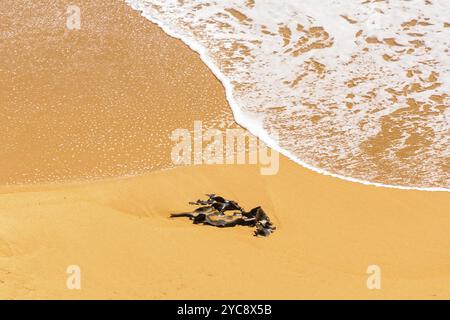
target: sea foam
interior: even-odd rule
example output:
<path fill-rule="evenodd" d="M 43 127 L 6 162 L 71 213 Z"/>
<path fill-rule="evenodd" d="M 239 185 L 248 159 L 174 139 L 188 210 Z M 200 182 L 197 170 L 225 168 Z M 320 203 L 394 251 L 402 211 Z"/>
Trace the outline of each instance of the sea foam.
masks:
<path fill-rule="evenodd" d="M 450 3 L 445 0 L 376 1 L 334 0 L 233 0 L 211 1 L 175 0 L 126 0 L 127 3 L 172 36 L 180 39 L 200 54 L 201 58 L 225 86 L 228 99 L 237 122 L 275 149 L 303 166 L 319 172 L 352 181 L 379 186 L 436 191 L 450 191 L 450 146 L 449 142 L 450 122 Z"/>

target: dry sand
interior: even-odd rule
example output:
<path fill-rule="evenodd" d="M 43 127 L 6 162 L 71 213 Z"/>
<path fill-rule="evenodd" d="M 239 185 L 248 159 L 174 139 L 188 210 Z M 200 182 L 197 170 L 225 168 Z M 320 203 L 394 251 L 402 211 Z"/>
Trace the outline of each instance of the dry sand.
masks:
<path fill-rule="evenodd" d="M 215 299 L 248 298 L 289 299 L 304 298 L 450 298 L 450 233 L 449 193 L 409 191 L 364 186 L 317 174 L 282 157 L 278 175 L 262 176 L 256 165 L 194 166 L 155 171 L 134 177 L 75 183 L 0 187 L 0 299 L 70 298 L 76 299 L 95 298 Z M 165 50 L 157 69 L 147 70 L 138 77 L 132 72 L 129 80 L 153 88 L 155 95 L 133 96 L 115 76 L 105 85 L 103 73 L 90 71 L 73 83 L 83 86 L 86 79 L 98 88 L 122 90 L 124 101 L 139 113 L 158 108 L 160 113 L 179 116 L 175 127 L 191 128 L 196 118 L 214 122 L 213 114 L 224 114 L 223 119 L 229 119 L 229 112 L 220 84 L 201 63 L 197 56 L 179 42 L 166 36 L 158 29 L 119 1 L 105 10 L 128 25 L 144 30 L 166 44 L 162 47 L 147 44 L 144 37 L 121 37 L 122 48 L 144 46 L 140 55 L 148 55 L 136 63 L 136 70 L 160 57 L 159 50 Z M 44 166 L 51 158 L 32 156 L 52 150 L 55 145 L 43 138 L 43 145 L 29 142 L 35 135 L 24 130 L 14 152 L 2 154 L 0 175 L 2 182 L 26 182 L 21 177 L 47 180 L 60 174 L 64 181 L 85 176 L 99 177 L 95 168 L 105 168 L 108 177 L 118 173 L 114 164 L 106 161 L 115 151 L 78 153 L 76 159 L 90 159 L 85 166 L 70 161 L 72 154 L 62 150 L 58 154 L 67 160 L 60 171 Z M 169 213 L 188 210 L 187 202 L 212 192 L 234 199 L 247 209 L 261 204 L 279 228 L 270 238 L 254 238 L 249 227 L 222 229 L 192 225 L 189 221 L 168 219 Z M 152 117 L 149 113 L 150 124 L 143 120 L 131 132 L 143 136 L 150 131 L 166 142 L 168 137 L 157 129 L 152 130 L 151 123 L 170 123 L 170 117 Z M 367 290 L 368 265 L 379 265 L 382 271 L 382 290 Z M 68 265 L 78 265 L 81 269 L 81 290 L 67 290 Z M 49 101 L 54 98 L 54 90 L 36 91 L 14 96 Z M 141 160 L 148 156 L 152 142 L 148 141 L 123 161 Z M 33 118 L 32 124 L 47 137 L 59 130 L 48 126 L 50 122 Z M 62 116 L 74 131 L 84 132 L 78 118 L 62 112 Z M 39 80 L 27 82 L 33 88 L 46 84 L 51 73 L 44 67 Z M 106 55 L 126 74 L 130 66 L 118 57 Z M 111 117 L 121 118 L 120 104 L 114 102 L 108 107 Z M 43 166 L 42 174 L 37 176 L 25 170 L 31 165 Z M 93 99 L 94 93 L 80 90 L 72 96 Z M 98 11 L 102 3 L 97 6 L 85 3 L 84 8 L 107 18 Z M 1 123 L 12 130 L 19 124 L 3 118 Z M 93 118 L 93 124 L 100 120 L 99 129 L 108 123 L 101 115 Z M 169 143 L 159 149 L 167 163 Z M 6 76 L 2 77 L 2 84 L 18 85 Z M 106 93 L 91 106 L 104 105 Z M 20 107 L 9 101 L 0 108 Z M 22 144 L 34 147 L 31 157 Z M 112 136 L 121 138 L 122 130 L 116 130 Z M 9 62 L 18 65 L 17 59 L 10 55 Z M 113 144 L 103 141 L 104 151 Z M 201 110 L 211 110 L 210 116 L 202 114 Z M 57 79 L 64 79 L 68 76 L 63 72 Z M 171 65 L 182 58 L 183 64 Z M 64 56 L 54 55 L 56 62 Z M 113 41 L 106 46 L 114 49 Z M 5 85 L 2 90 L 12 93 Z M 72 135 L 61 134 L 68 140 Z M 178 77 L 176 81 L 162 81 Z"/>
<path fill-rule="evenodd" d="M 279 174 L 274 176 L 261 176 L 256 166 L 205 166 L 176 168 L 139 177 L 68 186 L 2 190 L 0 197 L 0 298 L 219 298 L 449 298 L 450 263 L 448 227 L 450 223 L 448 194 L 387 189 L 360 185 L 316 174 L 283 158 Z M 193 225 L 187 220 L 168 220 L 169 212 L 182 212 L 189 208 L 186 202 L 208 192 L 217 192 L 234 199 L 247 208 L 261 204 L 279 228 L 270 238 L 254 238 L 250 228 L 219 229 Z M 366 286 L 366 268 L 374 263 L 382 268 L 382 291 L 369 291 Z M 66 268 L 70 265 L 80 265 L 82 272 L 82 290 L 69 291 L 66 287 Z"/>

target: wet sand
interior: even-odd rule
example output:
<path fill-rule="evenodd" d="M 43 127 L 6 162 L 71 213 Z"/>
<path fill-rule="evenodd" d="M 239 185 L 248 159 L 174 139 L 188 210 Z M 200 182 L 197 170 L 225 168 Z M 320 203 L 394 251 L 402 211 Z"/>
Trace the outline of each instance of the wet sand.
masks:
<path fill-rule="evenodd" d="M 232 123 L 233 119 L 227 103 L 223 98 L 224 89 L 198 57 L 181 42 L 166 36 L 163 32 L 120 1 L 78 1 L 81 17 L 81 29 L 69 30 L 66 26 L 66 8 L 72 1 L 48 1 L 37 4 L 26 1 L 3 1 L 0 5 L 2 44 L 0 48 L 0 90 L 2 96 L 0 124 L 2 131 L 0 138 L 0 184 L 63 182 L 137 174 L 172 166 L 169 150 L 173 145 L 169 138 L 172 131 L 178 128 L 192 129 L 195 120 L 202 120 L 205 127 Z"/>
<path fill-rule="evenodd" d="M 159 170 L 169 167 L 171 142 L 168 135 L 174 128 L 193 128 L 193 120 L 203 120 L 212 126 L 231 117 L 222 87 L 196 55 L 180 42 L 170 38 L 122 3 L 98 2 L 94 5 L 79 1 L 89 17 L 85 22 L 91 33 L 100 35 L 93 40 L 88 36 L 74 47 L 50 33 L 50 38 L 59 43 L 53 47 L 39 38 L 48 33 L 37 30 L 33 46 L 21 37 L 12 37 L 10 46 L 2 46 L 1 89 L 8 97 L 0 106 L 9 116 L 0 120 L 5 132 L 1 139 L 9 147 L 1 149 L 0 192 L 0 299 L 72 298 L 228 299 L 259 298 L 273 299 L 324 298 L 414 298 L 441 299 L 450 297 L 450 237 L 448 233 L 450 200 L 448 193 L 409 191 L 365 186 L 314 173 L 282 157 L 278 175 L 262 176 L 256 165 L 187 166 Z M 236 200 L 247 209 L 261 205 L 279 229 L 266 239 L 253 237 L 251 228 L 220 229 L 193 225 L 188 221 L 168 219 L 169 213 L 189 210 L 187 203 L 211 191 Z M 368 265 L 379 265 L 382 273 L 381 290 L 367 290 Z M 66 268 L 77 264 L 81 269 L 81 290 L 68 290 Z M 8 186 L 5 184 L 31 182 L 42 182 L 35 185 Z M 9 14 L 23 13 L 23 19 L 33 13 L 28 9 Z M 113 176 L 146 172 L 126 179 Z M 54 10 L 64 17 L 64 2 Z M 65 37 L 78 37 L 60 29 L 59 34 Z M 89 26 L 89 22 L 99 19 L 105 24 Z M 14 46 L 28 49 L 14 55 Z M 53 14 L 42 4 L 40 13 Z M 7 1 L 2 4 L 2 16 L 6 13 Z M 22 112 L 38 106 L 36 113 Z M 61 141 L 69 146 L 55 148 Z M 101 48 L 91 51 L 93 43 Z M 47 50 L 46 59 L 38 58 Z M 55 183 L 72 180 L 78 183 Z M 35 22 L 48 24 L 43 18 Z M 127 169 L 117 163 L 133 167 Z"/>

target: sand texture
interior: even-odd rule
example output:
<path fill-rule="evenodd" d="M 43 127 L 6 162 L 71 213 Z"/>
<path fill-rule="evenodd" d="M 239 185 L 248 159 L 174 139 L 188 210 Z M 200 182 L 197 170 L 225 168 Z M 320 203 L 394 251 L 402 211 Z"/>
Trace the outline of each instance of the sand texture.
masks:
<path fill-rule="evenodd" d="M 7 0 L 0 3 L 3 21 L 0 69 L 1 110 L 0 189 L 0 299 L 198 299 L 401 298 L 450 299 L 450 198 L 447 192 L 408 191 L 363 185 L 317 174 L 281 156 L 279 174 L 262 176 L 258 165 L 202 165 L 171 168 L 169 133 L 176 128 L 192 129 L 194 120 L 203 120 L 206 126 L 229 126 L 232 118 L 221 84 L 202 63 L 198 56 L 178 40 L 172 39 L 122 2 L 78 1 L 85 15 L 84 28 L 74 33 L 64 30 L 66 1 L 45 1 L 38 4 Z M 268 238 L 254 238 L 250 227 L 223 229 L 194 225 L 187 220 L 171 220 L 168 214 L 189 210 L 188 201 L 195 201 L 206 193 L 216 193 L 238 201 L 246 210 L 261 205 L 279 229 Z M 382 290 L 367 290 L 368 265 L 378 265 L 382 271 Z M 66 268 L 78 265 L 81 271 L 81 290 L 68 290 Z"/>

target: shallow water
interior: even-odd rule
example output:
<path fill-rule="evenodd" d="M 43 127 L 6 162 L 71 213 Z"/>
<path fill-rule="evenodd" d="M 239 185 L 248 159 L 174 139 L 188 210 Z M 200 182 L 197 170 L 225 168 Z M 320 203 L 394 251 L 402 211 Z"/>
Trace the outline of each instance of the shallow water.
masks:
<path fill-rule="evenodd" d="M 234 122 L 221 85 L 197 56 L 180 41 L 170 37 L 123 2 L 104 0 L 76 0 L 81 14 L 81 29 L 67 29 L 67 9 L 70 3 L 64 0 L 33 1 L 25 0 L 2 0 L 0 7 L 0 185 L 71 182 L 134 175 L 172 167 L 170 153 L 173 143 L 170 139 L 172 132 L 179 128 L 193 129 L 193 122 L 203 118 L 205 128 Z"/>
<path fill-rule="evenodd" d="M 144 16 L 160 25 L 168 33 L 181 39 L 201 54 L 202 58 L 227 88 L 227 96 L 237 121 L 269 144 L 300 164 L 320 172 L 359 182 L 399 187 L 433 190 L 449 189 L 450 183 L 450 146 L 449 142 L 450 122 L 450 51 L 450 3 L 445 0 L 380 1 L 314 0 L 244 0 L 216 1 L 170 0 L 126 0 L 133 8 L 142 11 Z"/>

